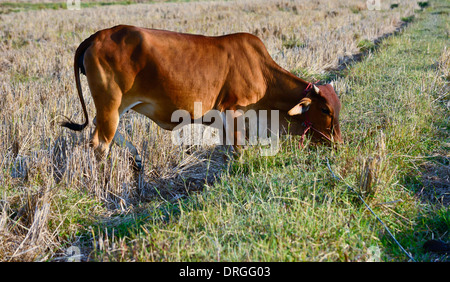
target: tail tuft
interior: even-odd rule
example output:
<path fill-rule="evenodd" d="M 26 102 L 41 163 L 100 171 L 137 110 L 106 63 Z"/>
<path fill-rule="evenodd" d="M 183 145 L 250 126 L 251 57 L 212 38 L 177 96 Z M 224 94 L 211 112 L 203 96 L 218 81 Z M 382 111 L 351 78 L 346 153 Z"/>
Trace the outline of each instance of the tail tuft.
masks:
<path fill-rule="evenodd" d="M 79 124 L 71 122 L 61 122 L 60 125 L 74 131 L 81 131 L 88 125 L 86 124 Z"/>
<path fill-rule="evenodd" d="M 59 126 L 65 127 L 71 130 L 76 131 L 81 131 L 88 125 L 88 121 L 87 121 L 83 124 L 79 124 L 74 122 L 70 119 L 69 118 L 64 116 L 65 117 L 67 121 L 62 122 L 58 123 L 61 125 Z"/>

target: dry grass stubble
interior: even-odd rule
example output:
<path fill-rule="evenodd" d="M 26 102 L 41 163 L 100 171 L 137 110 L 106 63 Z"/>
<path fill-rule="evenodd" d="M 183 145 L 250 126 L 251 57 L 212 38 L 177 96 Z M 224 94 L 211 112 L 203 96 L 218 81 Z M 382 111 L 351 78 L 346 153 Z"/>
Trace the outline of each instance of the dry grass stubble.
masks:
<path fill-rule="evenodd" d="M 60 247 L 66 242 L 59 234 L 66 223 L 67 212 L 56 204 L 67 199 L 63 191 L 75 190 L 89 195 L 104 206 L 101 213 L 108 215 L 120 213 L 126 214 L 141 203 L 155 199 L 173 201 L 203 187 L 204 182 L 211 183 L 223 168 L 223 156 L 213 147 L 195 147 L 188 152 L 172 144 L 169 134 L 144 117 L 130 112 L 122 119 L 119 129 L 138 149 L 143 157 L 144 169 L 143 174 L 135 175 L 128 162 L 129 152 L 114 145 L 107 161 L 102 164 L 96 163 L 87 144 L 92 127 L 78 134 L 62 129 L 57 124 L 62 114 L 80 120 L 82 114 L 75 88 L 72 65 L 74 51 L 80 42 L 97 30 L 120 24 L 126 24 L 208 35 L 219 35 L 236 32 L 251 32 L 261 37 L 274 59 L 285 69 L 308 75 L 316 74 L 337 66 L 341 58 L 358 52 L 357 44 L 360 39 L 372 40 L 395 29 L 402 16 L 408 15 L 414 7 L 407 1 L 400 1 L 400 10 L 373 12 L 362 8 L 354 12 L 355 1 L 272 1 L 204 2 L 98 7 L 78 11 L 46 10 L 23 12 L 0 15 L 0 130 L 0 184 L 2 191 L 0 226 L 0 260 L 50 260 L 63 255 Z M 82 78 L 84 95 L 91 120 L 96 113 L 86 81 Z M 74 236 L 76 227 L 65 227 L 72 232 L 69 237 Z M 75 210 L 81 202 L 75 202 L 70 207 Z"/>

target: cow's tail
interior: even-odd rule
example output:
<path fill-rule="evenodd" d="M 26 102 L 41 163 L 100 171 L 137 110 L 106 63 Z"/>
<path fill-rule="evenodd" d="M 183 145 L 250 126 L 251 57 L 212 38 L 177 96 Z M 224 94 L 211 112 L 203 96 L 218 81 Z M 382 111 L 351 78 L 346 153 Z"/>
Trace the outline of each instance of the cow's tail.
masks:
<path fill-rule="evenodd" d="M 91 36 L 80 44 L 75 53 L 74 60 L 74 70 L 76 85 L 77 90 L 82 107 L 85 117 L 85 121 L 82 125 L 74 122 L 70 119 L 66 117 L 66 121 L 60 123 L 61 126 L 68 128 L 75 131 L 80 131 L 84 129 L 88 125 L 89 121 L 88 113 L 86 107 L 84 99 L 82 93 L 80 78 L 80 70 L 85 75 L 85 69 L 83 63 L 84 54 L 86 50 L 91 44 L 92 40 L 94 36 Z"/>

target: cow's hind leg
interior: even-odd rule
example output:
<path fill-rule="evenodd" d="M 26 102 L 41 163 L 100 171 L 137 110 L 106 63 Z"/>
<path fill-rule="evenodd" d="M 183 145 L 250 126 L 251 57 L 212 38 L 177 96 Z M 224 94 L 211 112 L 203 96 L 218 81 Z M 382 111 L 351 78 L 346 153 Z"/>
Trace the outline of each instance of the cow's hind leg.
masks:
<path fill-rule="evenodd" d="M 119 117 L 116 123 L 107 125 L 111 127 L 111 131 L 115 124 L 116 130 L 111 142 L 113 142 L 123 148 L 127 148 L 133 156 L 130 160 L 134 170 L 140 171 L 142 167 L 142 161 L 140 156 L 135 146 L 130 142 L 125 139 L 119 132 L 117 127 L 121 116 L 131 108 L 135 105 L 127 107 L 122 105 L 118 108 Z M 91 139 L 91 144 L 94 149 L 97 159 L 101 160 L 105 157 L 109 149 L 111 141 L 104 142 L 109 138 L 100 138 L 99 132 L 103 131 L 97 123 L 97 117 L 95 117 L 93 122 L 96 127 L 96 129 Z M 116 116 L 111 118 L 115 119 L 117 115 L 113 114 Z M 111 136 L 108 134 L 109 137 Z"/>
<path fill-rule="evenodd" d="M 118 124 L 119 120 L 119 116 L 117 112 L 111 111 L 99 110 L 97 109 L 96 123 L 96 127 L 90 141 L 91 146 L 94 150 L 95 156 L 98 161 L 104 160 L 108 154 L 110 145 L 113 140 Z"/>
<path fill-rule="evenodd" d="M 130 161 L 131 161 L 133 169 L 140 171 L 142 167 L 142 160 L 137 150 L 133 144 L 125 139 L 119 132 L 116 128 L 116 132 L 113 138 L 113 142 L 117 145 L 123 148 L 127 148 L 133 156 Z M 98 139 L 98 132 L 97 134 L 95 130 L 94 133 L 91 139 L 91 146 L 95 148 L 94 149 L 96 153 L 97 159 L 101 159 L 104 157 L 105 153 L 106 152 L 102 152 L 101 147 L 95 144 L 99 144 Z M 95 117 L 93 121 L 94 125 L 97 126 L 97 120 L 96 122 L 97 117 Z"/>
<path fill-rule="evenodd" d="M 139 171 L 142 169 L 142 159 L 138 152 L 138 151 L 135 147 L 120 134 L 119 130 L 117 129 L 113 139 L 114 143 L 118 145 L 123 148 L 127 148 L 133 156 L 130 160 L 132 166 L 134 170 Z M 127 104 L 122 104 L 119 109 L 119 117 L 122 117 L 127 111 L 131 109 L 135 106 L 139 104 L 141 104 L 141 102 L 136 102 L 129 105 Z"/>
<path fill-rule="evenodd" d="M 142 169 L 142 160 L 136 148 L 132 143 L 128 141 L 121 135 L 117 129 L 113 139 L 114 143 L 118 145 L 123 148 L 124 147 L 126 147 L 132 155 L 133 156 L 130 160 L 133 168 L 134 170 L 139 171 Z"/>
<path fill-rule="evenodd" d="M 119 110 L 121 102 L 122 94 L 119 88 L 115 85 L 110 85 L 110 87 L 102 87 L 102 85 L 90 83 L 91 92 L 94 100 L 97 112 L 97 115 L 95 119 L 95 129 L 91 137 L 90 144 L 94 151 L 97 160 L 100 161 L 104 160 L 108 154 L 110 145 L 115 135 L 119 121 Z"/>

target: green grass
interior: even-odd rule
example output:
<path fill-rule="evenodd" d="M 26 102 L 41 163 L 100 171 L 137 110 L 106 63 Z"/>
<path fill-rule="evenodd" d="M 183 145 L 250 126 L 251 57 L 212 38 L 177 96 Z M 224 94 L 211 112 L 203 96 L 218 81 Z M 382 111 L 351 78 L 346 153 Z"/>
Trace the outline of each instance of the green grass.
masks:
<path fill-rule="evenodd" d="M 434 257 L 423 252 L 421 245 L 432 236 L 449 241 L 450 209 L 432 202 L 421 201 L 416 195 L 421 189 L 433 189 L 423 185 L 421 165 L 424 159 L 438 152 L 448 153 L 449 115 L 442 103 L 435 102 L 446 81 L 435 65 L 449 40 L 444 34 L 449 22 L 445 15 L 433 13 L 431 6 L 418 16 L 414 22 L 401 34 L 384 40 L 374 54 L 349 68 L 338 81 L 346 86 L 340 93 L 343 108 L 341 115 L 342 130 L 346 143 L 337 150 L 323 146 L 300 149 L 296 138 L 284 139 L 281 151 L 274 157 L 261 157 L 257 148 L 251 148 L 245 152 L 241 162 L 235 160 L 216 183 L 205 186 L 204 191 L 191 194 L 174 202 L 153 202 L 143 207 L 141 211 L 96 225 L 85 233 L 88 242 L 102 238 L 102 244 L 94 244 L 91 260 L 184 261 L 361 261 L 372 260 L 370 249 L 379 248 L 382 261 L 407 261 L 406 257 L 375 218 L 368 212 L 355 195 L 347 189 L 346 182 L 357 188 L 361 168 L 360 161 L 372 157 L 381 157 L 383 161 L 378 167 L 377 192 L 366 199 L 374 211 L 387 225 L 402 245 L 418 261 L 431 261 Z M 344 179 L 346 183 L 334 180 L 326 165 L 328 158 L 334 171 Z M 444 127 L 444 133 L 437 132 Z"/>
<path fill-rule="evenodd" d="M 62 9 L 67 9 L 67 4 L 64 0 L 64 2 L 54 3 L 38 3 L 8 2 L 0 3 L 0 13 L 19 12 L 19 11 L 30 10 L 55 9 L 53 10 Z M 94 2 L 80 1 L 80 8 L 87 8 L 97 6 L 120 5 L 129 5 L 135 3 L 134 1 L 126 1 L 104 2 Z M 147 2 L 151 3 L 154 1 L 149 1 Z"/>
<path fill-rule="evenodd" d="M 0 14 L 6 14 L 14 12 L 27 11 L 32 10 L 55 9 L 53 10 L 62 9 L 67 9 L 67 4 L 65 0 L 61 2 L 53 3 L 38 3 L 10 2 L 6 2 L 0 3 Z M 131 0 L 119 0 L 112 2 L 104 2 L 98 1 L 94 2 L 84 1 L 80 1 L 80 9 L 99 6 L 122 5 L 128 5 L 135 4 L 138 2 Z M 168 0 L 164 2 L 188 2 L 194 0 Z M 156 3 L 158 2 L 149 0 L 141 3 Z"/>
<path fill-rule="evenodd" d="M 48 230 L 59 239 L 63 251 L 72 245 L 79 246 L 91 261 L 364 261 L 378 259 L 371 255 L 374 248 L 380 250 L 380 261 L 407 261 L 406 257 L 392 240 L 377 220 L 372 216 L 354 193 L 348 190 L 347 183 L 363 193 L 365 188 L 358 185 L 364 172 L 363 162 L 372 157 L 381 159 L 374 168 L 376 183 L 371 182 L 376 191 L 365 198 L 373 210 L 389 227 L 403 247 L 418 261 L 448 260 L 423 252 L 422 244 L 433 237 L 449 241 L 450 214 L 448 206 L 439 205 L 432 195 L 441 196 L 432 186 L 426 184 L 424 164 L 439 168 L 448 165 L 450 126 L 447 105 L 449 97 L 442 92 L 448 82 L 448 64 L 445 76 L 438 65 L 444 49 L 448 44 L 448 8 L 441 6 L 438 14 L 432 5 L 424 9 L 402 33 L 384 40 L 377 48 L 363 43 L 360 47 L 368 47 L 372 51 L 361 62 L 352 64 L 342 73 L 311 74 L 303 70 L 293 70 L 297 75 L 308 80 L 335 80 L 343 106 L 341 114 L 341 128 L 345 143 L 337 149 L 310 145 L 307 139 L 305 148 L 299 148 L 299 138 L 283 138 L 280 153 L 272 157 L 262 157 L 256 147 L 246 149 L 241 161 L 232 161 L 216 182 L 205 186 L 202 192 L 188 192 L 176 201 L 168 201 L 163 195 L 150 201 L 130 204 L 122 210 L 112 209 L 85 190 L 83 181 L 102 182 L 102 172 L 84 176 L 81 182 L 55 183 L 50 198 L 55 211 L 48 219 Z M 25 199 L 41 187 L 46 187 L 45 180 L 52 179 L 54 171 L 28 172 L 26 183 L 32 192 L 23 192 L 15 179 L 5 183 L 2 192 L 11 199 L 16 194 Z M 47 78 L 18 73 L 10 77 L 12 83 L 45 82 Z M 14 123 L 31 121 L 31 114 L 28 120 L 12 120 L 10 128 L 12 149 L 17 139 L 25 137 L 14 130 Z M 13 49 L 20 49 L 30 43 L 17 39 L 10 44 Z M 285 48 L 302 48 L 300 41 L 286 41 Z M 327 166 L 328 159 L 335 174 L 339 174 L 345 182 L 334 179 Z M 24 202 L 11 200 L 12 211 L 20 210 Z M 419 198 L 423 191 L 430 195 L 431 201 Z M 27 9 L 53 6 L 23 6 Z"/>
<path fill-rule="evenodd" d="M 375 49 L 375 43 L 369 40 L 365 39 L 359 41 L 357 45 L 361 52 L 365 52 L 366 51 Z"/>
<path fill-rule="evenodd" d="M 25 3 L 17 2 L 19 3 L 13 2 L 2 2 L 4 3 L 0 3 L 0 14 L 5 14 L 13 12 L 17 12 L 27 10 L 32 10 L 53 9 L 64 9 L 68 8 L 66 2 L 54 3 Z"/>
<path fill-rule="evenodd" d="M 300 40 L 294 37 L 294 38 L 287 39 L 283 41 L 282 46 L 285 48 L 291 49 L 296 48 L 303 48 L 307 46 L 306 43 L 301 42 Z"/>
<path fill-rule="evenodd" d="M 403 17 L 400 19 L 404 22 L 408 22 L 408 23 L 413 21 L 415 17 L 414 15 L 409 15 L 411 16 Z"/>

